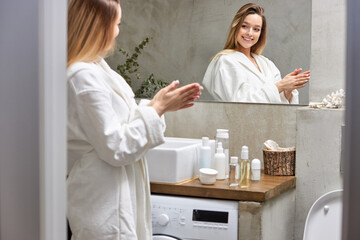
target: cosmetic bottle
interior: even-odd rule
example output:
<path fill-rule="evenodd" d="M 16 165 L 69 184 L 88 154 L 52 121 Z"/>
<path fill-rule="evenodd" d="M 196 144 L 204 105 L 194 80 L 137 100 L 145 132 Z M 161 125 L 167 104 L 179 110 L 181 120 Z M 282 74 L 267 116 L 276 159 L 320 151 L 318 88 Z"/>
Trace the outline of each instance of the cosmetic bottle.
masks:
<path fill-rule="evenodd" d="M 238 157 L 234 156 L 233 155 L 230 159 L 229 172 L 229 186 L 231 187 L 235 187 L 239 185 L 239 170 Z"/>
<path fill-rule="evenodd" d="M 261 171 L 261 163 L 259 159 L 253 159 L 251 163 L 251 180 L 254 181 L 260 181 Z"/>
<path fill-rule="evenodd" d="M 226 157 L 225 166 L 225 174 L 226 178 L 228 178 L 229 170 L 229 134 L 229 130 L 227 129 L 217 129 L 216 138 L 216 146 L 218 146 L 218 143 L 221 142 L 222 144 L 223 150 Z"/>
<path fill-rule="evenodd" d="M 248 147 L 246 146 L 242 146 L 241 157 L 240 165 L 240 169 L 239 184 L 240 188 L 247 188 L 249 187 L 250 175 L 251 174 L 250 169 L 250 163 L 248 155 Z"/>
<path fill-rule="evenodd" d="M 214 158 L 216 150 L 216 141 L 215 139 L 211 139 L 209 140 L 209 144 L 211 151 L 211 168 L 214 169 L 215 167 L 215 163 Z"/>
<path fill-rule="evenodd" d="M 211 168 L 211 149 L 209 145 L 209 138 L 207 137 L 203 137 L 202 140 L 202 145 L 200 148 L 200 156 L 199 165 L 199 169 L 204 168 Z"/>
<path fill-rule="evenodd" d="M 225 169 L 226 157 L 223 151 L 222 143 L 218 141 L 217 150 L 214 157 L 215 165 L 215 170 L 219 171 L 218 172 L 218 174 L 216 178 L 217 180 L 221 180 L 225 179 Z"/>

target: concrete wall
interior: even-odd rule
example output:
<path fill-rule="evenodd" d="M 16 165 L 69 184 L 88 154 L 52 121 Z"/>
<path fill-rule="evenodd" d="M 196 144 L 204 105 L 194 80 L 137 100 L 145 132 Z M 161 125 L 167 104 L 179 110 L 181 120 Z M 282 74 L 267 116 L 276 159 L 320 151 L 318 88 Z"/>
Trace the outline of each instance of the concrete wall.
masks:
<path fill-rule="evenodd" d="M 272 139 L 279 143 L 280 146 L 295 146 L 296 142 L 296 106 L 271 105 L 255 104 L 221 103 L 211 102 L 212 103 L 198 102 L 194 107 L 180 111 L 168 113 L 166 115 L 167 128 L 165 134 L 170 137 L 181 137 L 200 138 L 207 135 L 211 140 L 215 138 L 217 128 L 222 128 L 229 129 L 230 134 L 230 156 L 240 156 L 242 144 L 249 146 L 249 159 L 258 158 L 262 161 L 262 152 L 264 140 Z"/>
<path fill-rule="evenodd" d="M 224 47 L 231 21 L 238 9 L 249 1 L 241 0 L 227 0 L 223 1 L 215 0 L 149 0 L 145 2 L 138 0 L 122 0 L 123 20 L 120 29 L 120 36 L 117 40 L 118 45 L 131 52 L 147 35 L 153 38 L 139 58 L 140 71 L 145 78 L 152 72 L 158 77 L 170 81 L 178 79 L 184 84 L 191 82 L 201 82 L 211 57 Z M 297 68 L 309 69 L 310 64 L 311 0 L 286 1 L 282 0 L 258 0 L 254 2 L 264 6 L 268 29 L 268 42 L 263 54 L 275 62 L 283 76 Z M 114 55 L 108 58 L 109 63 L 115 70 L 118 63 L 124 63 L 122 54 L 116 50 Z M 308 86 L 300 91 L 300 103 L 307 104 L 309 91 Z M 205 90 L 201 100 L 212 100 Z M 133 87 L 138 88 L 137 83 Z"/>
<path fill-rule="evenodd" d="M 299 240 L 303 239 L 304 226 L 308 212 L 317 198 L 330 191 L 343 188 L 343 177 L 340 171 L 341 147 L 341 127 L 344 123 L 344 109 L 334 110 L 321 110 L 305 108 L 300 108 L 297 112 L 297 139 L 296 172 L 297 183 L 296 186 L 296 197 L 295 240 Z"/>
<path fill-rule="evenodd" d="M 262 204 L 258 202 L 239 202 L 239 206 L 238 239 L 241 240 L 261 240 L 262 226 L 261 227 L 262 211 Z"/>
<path fill-rule="evenodd" d="M 344 124 L 344 109 L 340 110 L 316 110 L 305 108 L 299 108 L 297 114 L 297 148 L 296 175 L 297 179 L 296 196 L 296 203 L 295 240 L 301 240 L 303 237 L 303 232 L 307 214 L 314 201 L 323 194 L 331 190 L 343 188 L 343 177 L 340 173 L 341 124 Z M 319 102 L 328 94 L 336 90 L 341 88 L 345 89 L 345 71 L 346 41 L 346 0 L 332 0 L 324 2 L 320 0 L 313 0 L 312 5 L 313 16 L 312 19 L 312 42 L 311 65 L 312 75 L 310 89 L 310 101 Z"/>
<path fill-rule="evenodd" d="M 292 189 L 264 203 L 262 209 L 262 236 L 261 240 L 289 240 L 293 239 L 294 232 L 295 214 L 295 191 L 296 190 Z"/>
<path fill-rule="evenodd" d="M 294 231 L 295 209 L 295 190 L 293 189 L 263 203 L 253 202 L 239 202 L 239 233 L 238 231 L 239 240 L 289 240 L 293 239 Z"/>
<path fill-rule="evenodd" d="M 317 0 L 312 0 L 312 12 L 311 65 L 310 94 L 310 101 L 317 102 L 321 101 L 328 94 L 341 88 L 345 89 L 345 68 L 346 64 L 345 60 L 346 52 L 346 0 L 331 0 L 327 1 Z"/>

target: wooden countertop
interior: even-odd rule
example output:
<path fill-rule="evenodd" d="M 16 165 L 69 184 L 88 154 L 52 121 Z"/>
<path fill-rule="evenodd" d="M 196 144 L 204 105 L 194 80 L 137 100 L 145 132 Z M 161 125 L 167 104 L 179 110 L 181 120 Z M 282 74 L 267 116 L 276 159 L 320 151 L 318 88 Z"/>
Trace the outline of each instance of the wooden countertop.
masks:
<path fill-rule="evenodd" d="M 228 180 L 216 181 L 215 185 L 202 185 L 198 178 L 188 180 L 175 184 L 151 182 L 151 193 L 162 194 L 175 195 L 199 197 L 222 199 L 244 201 L 264 202 L 265 201 L 275 197 L 290 189 L 295 188 L 296 184 L 296 180 L 295 176 L 275 176 L 267 175 L 262 173 L 260 182 L 250 182 L 250 185 L 248 189 L 242 189 L 239 187 L 229 187 Z"/>

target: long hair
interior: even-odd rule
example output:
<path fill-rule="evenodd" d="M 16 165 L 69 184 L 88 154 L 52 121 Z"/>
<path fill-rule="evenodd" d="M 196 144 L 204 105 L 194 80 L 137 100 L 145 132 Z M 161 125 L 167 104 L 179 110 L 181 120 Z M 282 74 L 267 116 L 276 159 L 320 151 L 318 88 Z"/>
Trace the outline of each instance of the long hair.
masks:
<path fill-rule="evenodd" d="M 257 54 L 257 55 L 261 54 L 261 53 L 265 46 L 266 42 L 266 29 L 267 31 L 266 23 L 266 19 L 264 14 L 264 10 L 260 5 L 252 3 L 248 3 L 240 8 L 234 17 L 232 21 L 230 26 L 230 30 L 228 36 L 224 49 L 237 49 L 239 44 L 236 39 L 240 28 L 242 25 L 246 17 L 247 16 L 251 14 L 255 14 L 259 15 L 262 19 L 262 24 L 261 33 L 258 41 L 255 45 L 251 47 L 251 52 Z"/>
<path fill-rule="evenodd" d="M 101 58 L 108 54 L 108 50 L 110 45 L 114 44 L 113 34 L 114 24 L 119 13 L 118 8 L 119 0 L 71 0 L 68 10 L 68 18 L 67 63 L 67 67 L 74 63 L 79 61 L 90 62 L 98 60 L 100 56 Z"/>

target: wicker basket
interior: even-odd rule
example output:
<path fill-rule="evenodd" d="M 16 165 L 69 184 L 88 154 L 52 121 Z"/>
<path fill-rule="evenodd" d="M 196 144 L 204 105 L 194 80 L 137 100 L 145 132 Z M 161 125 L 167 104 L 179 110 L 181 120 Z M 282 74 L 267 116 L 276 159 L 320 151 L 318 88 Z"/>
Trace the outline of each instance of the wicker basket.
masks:
<path fill-rule="evenodd" d="M 282 176 L 294 176 L 295 174 L 295 160 L 296 152 L 295 150 L 287 151 L 273 151 L 265 149 L 263 151 L 264 169 L 264 173 L 269 175 Z"/>

